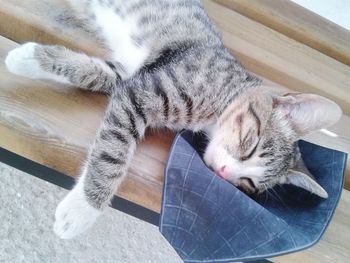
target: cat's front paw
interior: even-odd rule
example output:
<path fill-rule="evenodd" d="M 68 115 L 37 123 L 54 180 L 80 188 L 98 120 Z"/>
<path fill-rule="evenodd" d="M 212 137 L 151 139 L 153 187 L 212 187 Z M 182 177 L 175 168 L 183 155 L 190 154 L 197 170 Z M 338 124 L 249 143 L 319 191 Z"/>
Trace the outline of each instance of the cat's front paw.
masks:
<path fill-rule="evenodd" d="M 63 239 L 70 239 L 82 233 L 91 227 L 101 213 L 101 211 L 91 206 L 86 200 L 82 192 L 77 189 L 73 189 L 61 202 L 58 206 L 56 210 L 55 216 L 54 231 L 57 235 Z"/>
<path fill-rule="evenodd" d="M 39 45 L 35 43 L 29 42 L 9 52 L 5 60 L 6 65 L 8 70 L 12 73 L 30 78 L 39 78 L 43 73 L 43 71 L 40 67 L 39 63 L 35 57 L 35 50 Z"/>

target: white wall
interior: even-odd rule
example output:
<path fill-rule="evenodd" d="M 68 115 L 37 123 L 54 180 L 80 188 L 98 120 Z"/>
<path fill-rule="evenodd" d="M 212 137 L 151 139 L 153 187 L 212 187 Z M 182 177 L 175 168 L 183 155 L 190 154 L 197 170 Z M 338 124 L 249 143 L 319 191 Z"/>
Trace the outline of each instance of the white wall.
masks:
<path fill-rule="evenodd" d="M 350 0 L 290 0 L 312 11 L 341 26 L 350 30 Z"/>

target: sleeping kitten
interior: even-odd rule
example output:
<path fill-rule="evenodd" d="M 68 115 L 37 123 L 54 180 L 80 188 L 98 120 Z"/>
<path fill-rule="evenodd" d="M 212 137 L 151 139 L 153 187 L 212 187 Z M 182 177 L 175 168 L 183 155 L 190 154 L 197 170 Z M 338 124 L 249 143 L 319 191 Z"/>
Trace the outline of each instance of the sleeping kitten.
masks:
<path fill-rule="evenodd" d="M 52 80 L 88 90 L 110 94 L 109 105 L 102 125 L 99 130 L 78 183 L 59 205 L 55 215 L 54 231 L 62 238 L 71 238 L 89 228 L 107 205 L 126 173 L 137 144 L 143 137 L 147 128 L 167 127 L 174 130 L 191 129 L 195 131 L 206 130 L 211 140 L 205 153 L 204 160 L 220 176 L 250 193 L 260 192 L 277 184 L 288 183 L 304 188 L 322 197 L 327 198 L 326 191 L 307 175 L 293 170 L 297 159 L 295 142 L 303 135 L 335 123 L 341 116 L 341 109 L 330 100 L 316 95 L 295 93 L 282 96 L 271 94 L 261 80 L 247 72 L 225 48 L 219 34 L 210 21 L 200 2 L 194 0 L 69 0 L 76 11 L 90 19 L 99 31 L 110 51 L 108 61 L 69 50 L 61 46 L 47 46 L 29 42 L 11 51 L 6 58 L 7 68 L 13 73 L 31 78 Z"/>

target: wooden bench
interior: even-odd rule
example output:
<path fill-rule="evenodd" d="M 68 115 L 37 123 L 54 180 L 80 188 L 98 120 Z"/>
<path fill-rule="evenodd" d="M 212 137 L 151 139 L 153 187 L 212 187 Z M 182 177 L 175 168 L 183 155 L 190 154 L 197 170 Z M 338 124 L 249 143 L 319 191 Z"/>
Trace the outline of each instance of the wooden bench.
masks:
<path fill-rule="evenodd" d="M 304 8 L 289 0 L 248 0 L 213 0 L 245 16 L 289 37 L 337 60 L 347 65 L 350 65 L 350 32 L 346 29 Z"/>
<path fill-rule="evenodd" d="M 0 0 L 0 92 L 0 146 L 36 162 L 72 176 L 76 176 L 102 118 L 107 103 L 104 96 L 56 85 L 41 81 L 34 81 L 12 75 L 7 72 L 3 62 L 7 52 L 17 46 L 16 42 L 35 41 L 51 44 L 63 44 L 68 47 L 95 55 L 103 55 L 103 50 L 95 44 L 89 35 L 74 27 L 68 27 L 56 21 L 67 9 L 65 3 L 59 0 L 41 1 Z M 344 84 L 350 83 L 349 67 L 307 46 L 301 44 L 212 1 L 204 1 L 207 10 L 224 35 L 225 44 L 242 62 L 251 71 L 277 83 L 272 84 L 278 89 L 282 89 L 281 84 L 289 88 L 322 94 L 331 97 L 343 106 L 344 112 L 348 113 L 350 103 L 349 94 Z M 173 134 L 163 131 L 147 134 L 146 139 L 139 146 L 126 179 L 116 194 L 130 201 L 159 213 L 163 179 L 163 171 Z M 350 193 L 344 190 L 342 199 L 331 226 L 320 243 L 309 250 L 275 259 L 276 262 L 289 262 L 288 260 L 302 259 L 306 262 L 319 262 L 326 253 L 333 258 L 345 259 L 349 252 L 349 211 Z M 350 118 L 344 115 L 339 123 L 327 130 L 338 136 L 333 137 L 326 133 L 318 132 L 306 138 L 307 140 L 350 153 Z M 332 247 L 324 252 L 326 246 Z M 347 173 L 350 169 L 348 163 Z"/>

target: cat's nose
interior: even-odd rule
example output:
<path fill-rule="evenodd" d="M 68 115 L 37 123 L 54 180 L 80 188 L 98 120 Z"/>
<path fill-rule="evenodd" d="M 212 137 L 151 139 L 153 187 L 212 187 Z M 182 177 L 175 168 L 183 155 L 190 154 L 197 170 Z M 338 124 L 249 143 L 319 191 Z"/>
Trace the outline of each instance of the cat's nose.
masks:
<path fill-rule="evenodd" d="M 216 173 L 216 174 L 225 179 L 226 171 L 225 172 L 226 166 L 225 165 L 223 166 L 214 172 Z"/>

